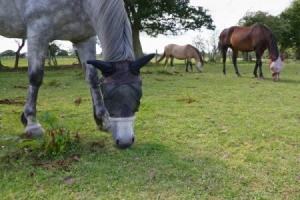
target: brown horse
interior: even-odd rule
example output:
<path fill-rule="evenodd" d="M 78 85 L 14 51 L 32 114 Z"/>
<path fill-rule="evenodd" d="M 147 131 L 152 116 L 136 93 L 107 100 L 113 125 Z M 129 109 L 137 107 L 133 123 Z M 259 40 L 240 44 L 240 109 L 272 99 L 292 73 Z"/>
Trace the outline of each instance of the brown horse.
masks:
<path fill-rule="evenodd" d="M 226 76 L 226 70 L 225 65 L 226 59 L 226 55 L 228 48 L 231 48 L 233 53 L 232 56 L 233 63 L 237 76 L 241 76 L 238 70 L 237 65 L 237 61 L 238 51 L 248 52 L 255 51 L 256 55 L 256 62 L 253 74 L 256 77 L 258 77 L 257 73 L 257 69 L 259 66 L 259 77 L 263 79 L 262 67 L 262 63 L 261 59 L 262 55 L 266 49 L 268 49 L 271 61 L 270 68 L 272 72 L 272 76 L 274 81 L 278 81 L 280 72 L 283 68 L 283 60 L 279 55 L 277 41 L 274 35 L 268 28 L 261 24 L 255 24 L 248 27 L 242 27 L 234 26 L 229 28 L 222 31 L 219 37 L 219 48 L 222 53 L 223 61 L 223 72 Z"/>
<path fill-rule="evenodd" d="M 166 58 L 165 63 L 165 68 L 166 68 L 168 61 L 169 58 L 171 58 L 171 68 L 174 70 L 173 62 L 174 58 L 182 60 L 186 60 L 186 72 L 188 72 L 188 66 L 190 66 L 191 70 L 192 71 L 193 71 L 191 59 L 195 59 L 197 67 L 199 71 L 199 72 L 203 72 L 202 65 L 203 67 L 203 60 L 201 55 L 198 49 L 195 47 L 189 44 L 187 45 L 181 46 L 174 44 L 170 44 L 166 46 L 165 46 L 163 55 L 161 57 L 157 62 L 157 64 L 163 60 L 165 58 Z"/>

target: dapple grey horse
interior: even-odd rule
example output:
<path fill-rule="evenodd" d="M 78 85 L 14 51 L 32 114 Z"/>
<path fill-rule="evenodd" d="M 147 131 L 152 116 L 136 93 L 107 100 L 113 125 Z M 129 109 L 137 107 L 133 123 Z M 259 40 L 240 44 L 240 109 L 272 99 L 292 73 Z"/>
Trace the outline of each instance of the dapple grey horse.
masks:
<path fill-rule="evenodd" d="M 0 35 L 10 38 L 27 38 L 29 67 L 28 69 L 29 85 L 28 94 L 25 107 L 21 117 L 22 123 L 26 126 L 25 130 L 27 134 L 38 135 L 45 133 L 36 116 L 36 105 L 38 96 L 38 92 L 43 80 L 44 66 L 49 42 L 56 40 L 68 40 L 72 42 L 78 50 L 80 58 L 85 69 L 85 78 L 89 85 L 93 103 L 94 118 L 99 128 L 106 128 L 112 131 L 114 140 L 117 147 L 123 148 L 130 147 L 134 141 L 133 120 L 135 119 L 134 114 L 138 109 L 140 99 L 142 95 L 140 74 L 140 68 L 148 62 L 154 55 L 149 55 L 135 61 L 132 43 L 132 34 L 129 20 L 126 13 L 123 0 L 11 0 L 0 0 Z M 96 61 L 96 45 L 95 36 L 99 37 L 103 53 L 103 61 Z M 99 80 L 97 68 L 102 71 L 103 77 Z"/>

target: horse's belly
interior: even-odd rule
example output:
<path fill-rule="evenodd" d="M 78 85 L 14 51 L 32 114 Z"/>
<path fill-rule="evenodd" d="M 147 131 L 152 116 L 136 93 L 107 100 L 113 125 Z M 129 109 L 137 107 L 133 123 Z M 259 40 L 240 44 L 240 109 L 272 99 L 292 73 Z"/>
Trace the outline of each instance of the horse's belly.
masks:
<path fill-rule="evenodd" d="M 230 38 L 231 48 L 239 51 L 247 52 L 252 51 L 253 51 L 253 49 L 251 39 L 246 36 L 244 36 L 244 37 L 237 34 L 234 34 L 233 32 L 231 39 Z"/>
<path fill-rule="evenodd" d="M 15 5 L 13 0 L 1 0 L 0 3 L 0 35 L 11 38 L 24 38 L 26 35 L 26 27 L 18 10 L 19 10 Z"/>
<path fill-rule="evenodd" d="M 176 50 L 174 50 L 172 54 L 174 58 L 181 60 L 186 59 L 186 57 L 184 53 L 184 52 Z"/>
<path fill-rule="evenodd" d="M 52 37 L 57 40 L 68 40 L 74 42 L 80 41 L 95 36 L 96 34 L 92 26 L 90 26 L 87 24 L 82 23 L 78 22 L 73 22 L 75 23 L 69 23 L 60 28 L 57 29 Z"/>
<path fill-rule="evenodd" d="M 235 43 L 237 44 L 233 44 L 232 43 L 231 48 L 238 51 L 246 52 L 250 52 L 254 50 L 253 49 L 252 44 L 242 43 Z"/>
<path fill-rule="evenodd" d="M 69 40 L 74 42 L 83 40 L 87 39 L 96 35 L 89 18 L 85 13 L 82 6 L 82 2 L 78 0 L 73 0 L 72 4 L 68 5 L 63 1 L 56 2 L 52 1 L 48 1 L 48 5 L 44 5 L 42 2 L 37 4 L 31 8 L 29 7 L 26 13 L 25 17 L 33 21 L 36 20 L 40 20 L 37 14 L 40 13 L 43 17 L 44 21 L 43 26 L 52 31 L 47 32 L 51 35 L 48 37 L 54 40 Z"/>

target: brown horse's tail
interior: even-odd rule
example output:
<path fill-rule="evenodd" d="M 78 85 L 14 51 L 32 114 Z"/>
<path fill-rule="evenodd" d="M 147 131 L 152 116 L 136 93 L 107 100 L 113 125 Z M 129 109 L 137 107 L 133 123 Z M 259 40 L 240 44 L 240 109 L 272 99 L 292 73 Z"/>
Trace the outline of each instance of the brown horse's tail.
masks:
<path fill-rule="evenodd" d="M 223 47 L 221 40 L 219 40 L 218 45 L 218 50 L 221 51 L 222 51 Z"/>
<path fill-rule="evenodd" d="M 156 63 L 157 65 L 165 58 L 166 54 L 165 51 L 160 58 L 159 57 L 159 61 L 158 59 Z"/>

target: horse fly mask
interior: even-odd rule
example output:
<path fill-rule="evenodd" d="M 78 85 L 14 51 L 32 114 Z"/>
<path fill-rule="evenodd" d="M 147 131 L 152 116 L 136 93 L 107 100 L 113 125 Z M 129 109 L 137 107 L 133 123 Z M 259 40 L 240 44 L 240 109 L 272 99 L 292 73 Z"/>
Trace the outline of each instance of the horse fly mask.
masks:
<path fill-rule="evenodd" d="M 133 62 L 128 60 L 111 63 L 102 61 L 94 60 L 88 60 L 86 64 L 91 64 L 98 69 L 101 70 L 103 76 L 100 81 L 100 86 L 104 101 L 104 103 L 109 115 L 109 121 L 114 140 L 117 147 L 122 148 L 126 148 L 130 146 L 134 143 L 134 139 L 133 122 L 135 118 L 134 114 L 138 111 L 138 108 L 140 104 L 140 100 L 142 96 L 142 81 L 139 75 L 140 73 L 140 68 L 150 61 L 154 56 L 154 54 L 150 54 L 137 60 Z"/>

